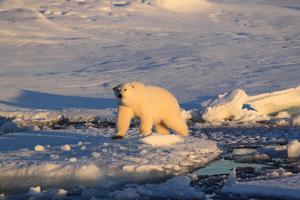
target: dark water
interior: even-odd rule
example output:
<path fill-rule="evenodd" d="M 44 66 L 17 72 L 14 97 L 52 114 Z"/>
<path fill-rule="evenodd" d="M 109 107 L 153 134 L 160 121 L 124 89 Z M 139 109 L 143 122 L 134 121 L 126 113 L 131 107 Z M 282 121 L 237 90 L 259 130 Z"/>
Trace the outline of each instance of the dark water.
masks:
<path fill-rule="evenodd" d="M 230 173 L 232 169 L 240 167 L 252 167 L 258 169 L 259 169 L 266 166 L 265 165 L 253 163 L 238 163 L 233 160 L 229 160 L 221 159 L 211 163 L 205 167 L 203 168 L 201 168 L 193 173 L 199 176 L 208 176 L 224 174 L 228 174 Z"/>

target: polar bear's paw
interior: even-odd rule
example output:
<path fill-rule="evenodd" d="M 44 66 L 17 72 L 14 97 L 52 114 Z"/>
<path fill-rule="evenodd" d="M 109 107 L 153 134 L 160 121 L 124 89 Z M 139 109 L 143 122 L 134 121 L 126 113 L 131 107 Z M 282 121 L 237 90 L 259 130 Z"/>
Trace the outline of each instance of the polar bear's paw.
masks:
<path fill-rule="evenodd" d="M 119 139 L 123 139 L 125 137 L 120 135 L 119 135 L 116 135 L 112 136 L 113 141 L 114 140 Z"/>

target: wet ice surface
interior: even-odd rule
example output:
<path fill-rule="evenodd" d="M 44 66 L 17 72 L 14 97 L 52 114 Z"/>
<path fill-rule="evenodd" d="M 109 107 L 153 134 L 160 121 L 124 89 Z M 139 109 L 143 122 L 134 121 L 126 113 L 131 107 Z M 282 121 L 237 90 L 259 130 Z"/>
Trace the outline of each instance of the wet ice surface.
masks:
<path fill-rule="evenodd" d="M 219 145 L 223 147 L 224 152 L 223 157 L 225 160 L 225 165 L 230 163 L 229 169 L 237 168 L 237 180 L 240 182 L 246 181 L 247 185 L 249 180 L 253 180 L 252 184 L 256 184 L 255 180 L 265 180 L 294 175 L 300 172 L 299 169 L 299 159 L 288 159 L 288 144 L 289 142 L 300 138 L 298 127 L 271 127 L 267 126 L 255 127 L 214 127 L 199 128 L 199 123 L 194 130 L 193 134 L 202 137 L 211 139 L 219 142 Z M 251 199 L 251 197 L 255 197 L 258 199 L 263 199 L 268 198 L 268 194 L 260 197 L 259 192 L 255 193 L 247 192 L 249 193 L 238 192 L 240 189 L 230 191 L 237 194 L 228 193 L 226 194 L 222 193 L 222 188 L 228 177 L 228 172 L 222 171 L 226 169 L 226 165 L 224 169 L 220 166 L 223 161 L 219 160 L 215 166 L 212 162 L 212 168 L 207 167 L 198 171 L 203 170 L 197 182 L 210 199 L 224 199 L 228 198 L 233 199 Z M 278 184 L 275 180 L 273 185 L 277 185 L 279 191 L 280 189 L 280 179 Z M 273 194 L 270 193 L 270 199 Z M 285 181 L 289 182 L 289 178 Z M 273 191 L 278 190 L 274 188 Z M 278 196 L 275 198 L 282 198 Z M 220 164 L 218 169 L 218 163 Z"/>
<path fill-rule="evenodd" d="M 201 124 L 198 124 L 194 127 L 192 127 L 193 132 L 192 133 L 193 135 L 201 137 L 206 137 L 214 140 L 218 142 L 225 147 L 227 146 L 232 147 L 251 147 L 262 146 L 270 144 L 270 145 L 279 144 L 287 144 L 289 139 L 299 138 L 299 133 L 300 127 L 293 127 L 289 126 L 283 127 L 272 127 L 268 126 L 250 127 L 207 127 L 201 128 Z"/>
<path fill-rule="evenodd" d="M 169 199 L 168 195 L 158 188 L 169 191 L 178 180 L 164 182 L 166 178 L 182 174 L 189 178 L 178 181 L 183 183 L 182 187 L 191 192 L 191 199 L 197 194 L 201 198 L 205 195 L 212 199 L 228 198 L 228 194 L 222 193 L 222 188 L 227 179 L 228 174 L 233 168 L 237 169 L 237 181 L 270 179 L 276 177 L 283 177 L 300 172 L 300 164 L 297 159 L 288 159 L 288 143 L 300 138 L 299 132 L 300 128 L 296 126 L 277 126 L 273 124 L 263 124 L 245 127 L 217 126 L 209 126 L 204 123 L 189 123 L 191 134 L 182 144 L 182 139 L 176 139 L 177 143 L 167 148 L 157 147 L 150 148 L 139 139 L 138 130 L 138 121 L 134 121 L 131 129 L 125 140 L 113 142 L 110 137 L 115 133 L 114 124 L 109 118 L 105 121 L 89 112 L 85 115 L 76 116 L 79 111 L 62 114 L 43 111 L 35 113 L 20 114 L 18 120 L 6 118 L 1 119 L 1 130 L 6 130 L 0 140 L 2 151 L 1 155 L 2 161 L 2 169 L 11 171 L 11 175 L 15 173 L 24 174 L 18 178 L 22 183 L 22 187 L 18 189 L 18 184 L 8 183 L 12 181 L 16 183 L 15 174 L 13 179 L 6 177 L 2 185 L 2 190 L 23 192 L 34 185 L 34 181 L 25 181 L 31 174 L 30 170 L 39 172 L 39 176 L 46 173 L 56 179 L 54 183 L 35 180 L 41 188 L 40 194 L 44 197 L 49 195 L 49 185 L 53 189 L 71 183 L 70 187 L 64 188 L 71 199 L 76 198 L 88 199 L 94 196 L 101 199 L 110 198 L 119 198 L 124 195 L 128 200 L 132 197 L 145 198 L 152 197 L 164 199 Z M 218 157 L 219 154 L 211 155 L 206 159 L 204 155 L 211 154 L 212 150 L 205 152 L 200 144 L 207 143 L 206 139 L 216 142 L 218 147 L 223 151 L 222 158 L 203 169 L 204 173 L 199 174 L 195 173 L 188 174 L 192 170 Z M 115 170 L 120 169 L 127 172 L 122 175 L 98 167 L 103 165 Z M 229 194 L 230 198 L 241 198 L 240 194 Z M 76 190 L 76 185 L 84 183 L 85 187 Z M 105 188 L 97 186 L 100 182 L 105 183 Z M 65 181 L 61 181 L 59 177 L 63 172 Z M 182 193 L 178 193 L 173 199 L 178 199 Z M 150 138 L 149 145 L 156 142 Z M 248 199 L 252 196 L 248 195 L 242 198 Z M 41 162 L 41 165 L 36 165 L 35 162 Z M 155 173 L 147 173 L 153 169 Z M 202 151 L 197 152 L 198 146 Z M 148 185 L 147 181 L 155 184 Z M 17 166 L 11 163 L 19 163 Z M 76 178 L 69 174 L 75 174 Z M 49 170 L 53 171 L 52 176 Z M 142 176 L 137 174 L 142 172 Z M 158 184 L 167 184 L 163 186 Z"/>
<path fill-rule="evenodd" d="M 170 191 L 174 187 L 181 188 L 174 183 L 181 182 L 177 180 L 166 182 L 165 189 L 160 192 L 158 185 L 146 185 L 149 183 L 162 183 L 172 176 L 184 175 L 197 168 L 205 165 L 215 159 L 220 155 L 221 151 L 213 141 L 190 136 L 185 138 L 175 135 L 152 135 L 144 138 L 139 134 L 136 128 L 131 129 L 125 139 L 119 140 L 112 140 L 111 137 L 115 132 L 115 128 L 90 128 L 51 130 L 24 131 L 17 133 L 11 133 L 0 136 L 0 145 L 2 149 L 0 156 L 1 160 L 0 167 L 0 189 L 7 194 L 12 193 L 23 193 L 33 186 L 38 186 L 42 188 L 43 195 L 47 195 L 47 191 L 52 188 L 62 188 L 68 191 L 68 195 L 74 187 L 81 185 L 85 187 L 80 193 L 69 198 L 81 198 L 86 199 L 85 195 L 98 196 L 103 193 L 103 190 L 109 190 L 105 193 L 107 199 L 111 194 L 114 198 L 120 196 L 113 191 L 125 189 L 127 184 L 139 184 L 134 187 L 128 185 L 128 190 L 139 190 L 138 195 L 151 196 L 164 198 L 168 198 L 168 194 L 164 190 Z M 202 191 L 190 187 L 191 179 L 187 177 L 181 179 L 186 180 L 182 184 L 183 187 L 182 192 L 191 191 L 191 198 L 198 194 L 203 197 Z M 169 141 L 171 137 L 171 143 L 165 142 L 163 146 L 156 144 L 158 140 L 162 140 Z M 180 191 L 173 197 L 178 198 L 183 195 Z M 92 193 L 93 187 L 96 191 L 95 194 Z M 148 193 L 153 190 L 154 194 Z M 177 138 L 174 144 L 174 138 Z M 127 190 L 120 192 L 125 193 Z"/>
<path fill-rule="evenodd" d="M 165 191 L 169 190 L 173 182 L 165 182 L 166 186 L 144 184 L 140 176 L 134 173 L 143 172 L 144 181 L 148 170 L 157 170 L 157 173 L 149 173 L 150 177 L 156 176 L 154 182 L 162 184 L 165 176 L 169 170 L 173 176 L 177 174 L 187 174 L 189 178 L 182 187 L 194 187 L 186 190 L 191 191 L 191 199 L 194 193 L 203 196 L 202 191 L 212 199 L 220 199 L 228 197 L 220 191 L 227 179 L 228 174 L 233 168 L 237 168 L 238 181 L 273 178 L 285 176 L 300 172 L 298 159 L 291 160 L 287 158 L 287 141 L 299 138 L 299 127 L 257 127 L 245 128 L 221 127 L 199 128 L 199 124 L 191 125 L 191 136 L 182 143 L 175 144 L 174 152 L 169 148 L 148 147 L 138 141 L 136 128 L 131 129 L 125 140 L 113 142 L 110 138 L 114 132 L 114 127 L 101 128 L 93 127 L 93 124 L 86 124 L 77 128 L 54 130 L 40 130 L 33 132 L 23 132 L 2 135 L 3 142 L 1 146 L 5 152 L 1 152 L 2 167 L 8 167 L 12 173 L 24 173 L 26 163 L 30 163 L 26 176 L 30 176 L 30 166 L 42 174 L 51 169 L 55 174 L 64 173 L 66 182 L 60 182 L 66 184 L 69 180 L 75 184 L 66 190 L 71 199 L 80 197 L 88 199 L 94 196 L 101 199 L 110 198 L 118 198 L 122 195 L 128 197 L 133 193 L 140 198 L 155 197 L 163 199 L 169 197 L 157 188 L 166 187 Z M 204 147 L 200 145 L 203 138 L 218 142 L 218 146 L 224 151 L 222 156 L 225 160 L 220 160 L 198 171 L 205 170 L 200 174 L 187 172 L 196 166 L 201 167 L 204 158 L 202 154 L 195 152 L 197 145 L 204 154 Z M 103 172 L 104 168 L 98 167 L 104 164 L 116 169 L 120 167 L 128 173 L 116 176 L 109 172 Z M 78 189 L 77 194 L 73 194 L 76 184 L 82 183 L 85 178 L 89 178 L 85 182 L 86 187 Z M 135 183 L 139 182 L 139 184 L 133 185 L 122 184 L 122 189 L 117 189 L 120 181 L 125 183 L 128 178 Z M 26 174 L 23 174 L 23 185 L 21 191 L 32 186 L 32 182 L 25 182 Z M 107 189 L 95 187 L 99 180 L 105 180 Z M 48 187 L 42 187 L 41 195 L 48 196 Z M 103 179 L 102 172 L 111 174 L 109 179 Z M 69 171 L 78 175 L 75 179 L 68 175 Z M 34 161 L 45 163 L 45 165 L 35 166 Z M 57 186 L 53 188 L 59 188 L 59 175 L 56 179 Z M 11 180 L 7 177 L 2 187 Z M 16 158 L 19 166 L 6 164 L 15 163 Z M 37 181 L 44 186 L 50 183 Z M 218 153 L 214 157 L 210 156 L 210 160 L 218 157 Z M 240 199 L 239 195 L 230 197 Z M 17 189 L 18 185 L 9 185 Z M 91 161 L 99 164 L 90 165 Z M 177 196 L 173 196 L 175 200 L 181 196 Z M 21 135 L 23 140 L 18 141 Z M 218 165 L 219 169 L 212 167 Z M 211 154 L 212 150 L 205 153 Z M 129 173 L 133 173 L 130 178 Z M 43 148 L 36 145 L 40 144 Z M 86 174 L 87 170 L 91 173 Z M 33 155 L 35 159 L 31 160 Z"/>

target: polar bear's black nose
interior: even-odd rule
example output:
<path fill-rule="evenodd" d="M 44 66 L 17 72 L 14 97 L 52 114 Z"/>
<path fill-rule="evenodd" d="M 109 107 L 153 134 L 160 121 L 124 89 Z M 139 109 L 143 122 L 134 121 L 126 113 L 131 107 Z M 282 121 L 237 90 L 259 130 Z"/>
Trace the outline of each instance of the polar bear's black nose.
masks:
<path fill-rule="evenodd" d="M 118 97 L 121 98 L 122 98 L 122 94 L 119 94 Z"/>

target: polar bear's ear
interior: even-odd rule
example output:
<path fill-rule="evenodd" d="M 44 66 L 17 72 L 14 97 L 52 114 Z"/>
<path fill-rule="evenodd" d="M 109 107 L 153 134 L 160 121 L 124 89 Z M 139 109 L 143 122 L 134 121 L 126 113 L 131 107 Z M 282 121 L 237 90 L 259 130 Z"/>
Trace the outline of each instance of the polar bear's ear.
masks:
<path fill-rule="evenodd" d="M 140 86 L 144 86 L 144 84 L 143 83 L 138 81 L 135 81 L 133 82 L 129 85 L 138 86 L 136 87 Z"/>

